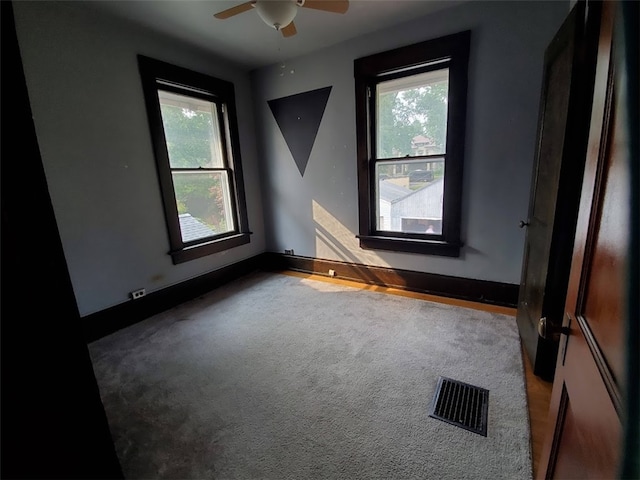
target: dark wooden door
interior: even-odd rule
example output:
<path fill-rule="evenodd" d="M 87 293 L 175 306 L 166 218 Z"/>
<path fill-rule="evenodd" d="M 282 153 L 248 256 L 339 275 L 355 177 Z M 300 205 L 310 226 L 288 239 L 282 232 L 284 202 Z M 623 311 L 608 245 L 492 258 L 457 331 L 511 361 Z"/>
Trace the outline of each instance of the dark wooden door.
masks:
<path fill-rule="evenodd" d="M 629 251 L 630 219 L 630 177 L 629 140 L 624 123 L 629 100 L 625 91 L 620 88 L 624 68 L 614 67 L 612 48 L 615 2 L 604 2 L 589 141 L 566 303 L 561 346 L 558 357 L 549 418 L 550 427 L 541 459 L 540 477 L 565 479 L 576 478 L 612 479 L 617 477 L 622 441 L 621 414 L 625 387 L 624 370 L 624 337 L 626 277 Z"/>
<path fill-rule="evenodd" d="M 553 376 L 558 345 L 557 339 L 552 335 L 545 337 L 538 335 L 540 319 L 545 319 L 549 331 L 560 328 L 569 272 L 572 244 L 579 200 L 580 184 L 586 149 L 595 60 L 599 4 L 588 5 L 582 0 L 574 7 L 545 52 L 545 67 L 539 119 L 538 143 L 532 178 L 528 219 L 520 224 L 527 227 L 517 317 L 518 325 L 525 349 L 531 360 L 535 374 L 550 380 Z"/>
<path fill-rule="evenodd" d="M 0 1 L 1 60 L 2 78 L 0 89 L 2 99 L 1 122 L 2 148 L 1 152 L 0 225 L 2 231 L 1 264 L 2 329 L 0 337 L 1 407 L 0 476 L 4 479 L 114 479 L 123 478 L 94 374 L 79 315 L 40 155 L 15 28 L 12 2 Z"/>

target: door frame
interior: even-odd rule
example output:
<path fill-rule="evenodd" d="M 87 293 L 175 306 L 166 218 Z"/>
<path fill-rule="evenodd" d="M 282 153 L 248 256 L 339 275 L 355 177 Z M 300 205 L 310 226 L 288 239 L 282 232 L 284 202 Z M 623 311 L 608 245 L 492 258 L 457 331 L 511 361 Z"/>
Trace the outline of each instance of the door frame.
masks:
<path fill-rule="evenodd" d="M 571 255 L 578 211 L 582 176 L 587 148 L 593 91 L 593 79 L 595 75 L 595 64 L 601 7 L 600 2 L 590 2 L 578 0 L 546 49 L 544 59 L 544 69 L 537 132 L 537 141 L 529 201 L 527 224 L 531 221 L 534 213 L 546 110 L 550 71 L 549 66 L 569 41 L 573 42 L 572 68 L 570 76 L 570 91 L 564 135 L 556 196 L 549 246 L 548 266 L 545 275 L 545 283 L 540 316 L 547 318 L 547 336 L 539 336 L 537 323 L 532 323 L 523 305 L 527 270 L 529 242 L 529 233 L 527 229 L 520 285 L 517 320 L 520 334 L 524 348 L 531 361 L 534 373 L 544 379 L 551 381 L 554 376 L 559 339 L 556 333 L 561 327 L 562 319 L 571 263 Z"/>

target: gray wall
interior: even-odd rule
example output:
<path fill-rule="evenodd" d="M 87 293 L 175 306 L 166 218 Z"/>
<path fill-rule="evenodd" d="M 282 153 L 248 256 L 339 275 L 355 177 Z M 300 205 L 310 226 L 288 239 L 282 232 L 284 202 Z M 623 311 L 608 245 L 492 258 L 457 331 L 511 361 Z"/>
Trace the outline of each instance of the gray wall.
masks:
<path fill-rule="evenodd" d="M 278 65 L 252 72 L 255 100 L 256 122 L 259 128 L 259 159 L 262 170 L 268 250 L 278 252 L 291 248 L 299 255 L 519 284 L 525 232 L 518 228 L 518 220 L 526 218 L 531 174 L 535 148 L 538 108 L 545 48 L 568 13 L 569 3 L 564 1 L 518 2 L 474 1 L 417 19 L 398 27 L 355 39 L 310 55 L 287 61 L 284 77 Z M 472 30 L 463 203 L 462 236 L 466 244 L 459 259 L 359 249 L 357 238 L 358 227 L 353 60 L 363 56 L 461 31 Z M 268 100 L 332 85 L 333 87 L 305 175 L 301 177 L 267 105 Z"/>
<path fill-rule="evenodd" d="M 17 31 L 39 144 L 58 225 L 80 313 L 86 315 L 126 301 L 129 291 L 143 287 L 152 292 L 260 253 L 265 249 L 262 212 L 249 75 L 228 62 L 118 20 L 96 15 L 82 3 L 27 2 L 14 2 Z M 173 265 L 167 252 L 169 247 L 136 57 L 139 53 L 225 79 L 235 83 L 241 146 L 250 228 L 254 232 L 250 244 L 179 265 Z M 24 213 L 37 222 L 39 213 L 29 210 L 28 179 L 15 179 L 25 184 Z"/>

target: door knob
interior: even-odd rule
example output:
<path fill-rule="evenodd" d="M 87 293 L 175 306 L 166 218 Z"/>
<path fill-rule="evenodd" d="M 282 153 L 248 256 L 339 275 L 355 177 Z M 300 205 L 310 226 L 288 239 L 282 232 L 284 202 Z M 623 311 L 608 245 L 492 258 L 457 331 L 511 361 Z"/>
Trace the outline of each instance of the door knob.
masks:
<path fill-rule="evenodd" d="M 540 337 L 547 339 L 548 334 L 552 333 L 554 336 L 558 334 L 563 334 L 569 336 L 571 332 L 570 327 L 564 326 L 553 328 L 552 326 L 552 330 L 550 333 L 547 324 L 547 317 L 543 317 L 539 319 L 538 326 L 537 330 Z"/>
<path fill-rule="evenodd" d="M 539 336 L 545 339 L 547 338 L 547 321 L 546 317 L 543 317 L 539 319 L 538 326 L 538 332 Z"/>
<path fill-rule="evenodd" d="M 526 222 L 522 220 L 519 223 L 519 227 L 522 228 L 526 227 L 524 226 L 529 226 L 529 222 Z"/>

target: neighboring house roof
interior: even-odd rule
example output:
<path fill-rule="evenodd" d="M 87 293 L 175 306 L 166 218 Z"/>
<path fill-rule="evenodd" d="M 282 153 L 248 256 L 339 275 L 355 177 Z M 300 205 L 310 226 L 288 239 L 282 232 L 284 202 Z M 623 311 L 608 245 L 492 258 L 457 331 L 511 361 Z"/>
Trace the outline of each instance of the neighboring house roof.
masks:
<path fill-rule="evenodd" d="M 396 199 L 392 201 L 392 216 L 397 215 L 401 217 L 422 218 L 441 218 L 442 214 L 442 204 L 444 180 L 441 178 L 420 189 L 411 192 L 407 195 Z"/>
<path fill-rule="evenodd" d="M 412 138 L 412 143 L 415 144 L 422 144 L 433 145 L 435 142 L 431 139 L 422 135 L 419 135 Z"/>
<path fill-rule="evenodd" d="M 409 197 L 416 196 L 420 196 L 437 197 L 442 194 L 443 188 L 444 179 L 440 178 L 421 188 L 416 190 L 408 190 L 408 194 L 400 198 L 393 199 L 393 203 L 404 201 Z"/>
<path fill-rule="evenodd" d="M 379 182 L 379 198 L 388 202 L 392 202 L 399 198 L 406 196 L 412 193 L 412 190 L 401 186 L 386 180 L 382 180 L 384 181 Z"/>
<path fill-rule="evenodd" d="M 183 242 L 187 242 L 215 235 L 217 233 L 197 219 L 187 213 L 179 215 L 179 220 L 182 238 Z"/>

